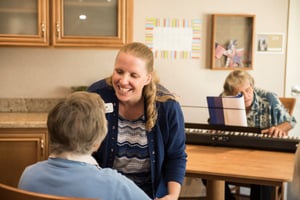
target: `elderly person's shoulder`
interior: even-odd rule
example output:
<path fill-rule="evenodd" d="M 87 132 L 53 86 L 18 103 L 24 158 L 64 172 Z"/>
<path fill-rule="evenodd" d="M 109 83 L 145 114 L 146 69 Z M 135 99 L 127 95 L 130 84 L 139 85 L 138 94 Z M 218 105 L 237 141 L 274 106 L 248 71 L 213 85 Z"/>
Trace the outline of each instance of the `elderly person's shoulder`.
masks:
<path fill-rule="evenodd" d="M 274 92 L 266 90 L 261 88 L 256 88 L 255 86 L 254 91 L 257 95 L 262 97 L 271 98 L 278 97 L 278 95 Z"/>
<path fill-rule="evenodd" d="M 272 106 L 276 106 L 280 104 L 280 100 L 278 95 L 276 93 L 259 88 L 255 88 L 254 91 L 254 92 L 256 95 L 256 99 L 261 102 L 266 102 Z"/>

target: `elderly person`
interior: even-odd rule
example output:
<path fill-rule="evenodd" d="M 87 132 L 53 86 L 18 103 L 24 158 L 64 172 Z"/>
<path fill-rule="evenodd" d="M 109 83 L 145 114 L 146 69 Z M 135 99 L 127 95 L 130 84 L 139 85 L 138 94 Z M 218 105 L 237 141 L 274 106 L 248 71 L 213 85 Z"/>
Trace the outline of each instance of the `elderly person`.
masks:
<path fill-rule="evenodd" d="M 126 200 L 130 199 L 141 200 L 151 200 L 135 183 L 115 170 L 108 168 L 100 168 L 98 164 L 91 154 L 98 149 L 106 135 L 107 131 L 107 122 L 105 116 L 105 106 L 103 100 L 96 94 L 85 92 L 75 92 L 55 106 L 49 113 L 47 124 L 50 141 L 50 149 L 51 153 L 48 160 L 42 161 L 27 167 L 23 173 L 19 182 L 19 188 L 34 192 L 64 196 L 91 198 L 106 200 Z"/>
<path fill-rule="evenodd" d="M 228 96 L 237 95 L 242 93 L 244 97 L 247 119 L 247 123 L 249 127 L 256 127 L 261 128 L 263 134 L 268 134 L 273 137 L 283 137 L 288 135 L 288 131 L 292 129 L 295 125 L 296 121 L 294 117 L 290 115 L 286 109 L 280 101 L 278 97 L 275 93 L 271 92 L 255 87 L 254 80 L 252 76 L 248 72 L 244 70 L 234 70 L 227 76 L 224 83 L 222 96 Z M 256 185 L 251 185 L 251 189 L 250 200 L 266 200 L 271 198 L 271 194 L 275 187 Z M 226 189 L 226 196 L 228 197 L 232 196 L 229 189 L 227 184 Z"/>
<path fill-rule="evenodd" d="M 288 131 L 292 129 L 295 125 L 296 121 L 294 117 L 290 115 L 286 109 L 280 101 L 277 95 L 271 92 L 261 89 L 255 87 L 253 77 L 247 72 L 243 70 L 233 70 L 227 77 L 223 86 L 224 90 L 222 94 L 223 96 L 234 95 L 241 93 L 244 95 L 244 98 L 247 116 L 247 122 L 249 127 L 258 127 L 262 129 L 262 133 L 269 134 L 273 136 L 281 137 L 288 135 Z"/>

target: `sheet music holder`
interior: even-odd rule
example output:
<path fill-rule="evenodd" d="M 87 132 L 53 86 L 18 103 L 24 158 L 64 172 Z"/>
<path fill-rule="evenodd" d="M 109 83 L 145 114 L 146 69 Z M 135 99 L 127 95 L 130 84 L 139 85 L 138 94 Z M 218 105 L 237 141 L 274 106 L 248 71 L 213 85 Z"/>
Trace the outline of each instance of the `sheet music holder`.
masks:
<path fill-rule="evenodd" d="M 209 123 L 213 125 L 220 125 L 241 126 L 247 126 L 247 120 L 245 107 L 244 100 L 244 95 L 240 94 L 236 96 L 207 96 L 207 101 L 209 112 Z"/>

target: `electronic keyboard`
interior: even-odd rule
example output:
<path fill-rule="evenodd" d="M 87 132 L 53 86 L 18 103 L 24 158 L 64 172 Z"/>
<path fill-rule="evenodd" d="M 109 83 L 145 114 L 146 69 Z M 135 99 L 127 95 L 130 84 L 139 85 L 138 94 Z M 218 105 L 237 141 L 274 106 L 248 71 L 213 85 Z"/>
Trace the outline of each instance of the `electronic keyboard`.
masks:
<path fill-rule="evenodd" d="M 295 152 L 300 141 L 300 138 L 288 136 L 279 138 L 280 137 L 273 137 L 266 134 L 262 134 L 260 128 L 251 127 L 233 126 L 215 125 L 192 123 L 185 123 L 186 140 L 186 144 L 194 144 L 215 146 L 232 147 L 244 148 L 275 151 L 288 152 Z"/>

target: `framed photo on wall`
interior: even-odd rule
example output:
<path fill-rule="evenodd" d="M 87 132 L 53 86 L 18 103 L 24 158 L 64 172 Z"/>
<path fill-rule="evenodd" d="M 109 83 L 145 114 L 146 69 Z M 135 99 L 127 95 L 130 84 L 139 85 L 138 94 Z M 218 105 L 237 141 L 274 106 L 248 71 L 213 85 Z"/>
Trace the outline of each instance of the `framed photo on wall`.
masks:
<path fill-rule="evenodd" d="M 255 15 L 249 14 L 212 14 L 212 45 L 211 68 L 215 70 L 230 70 L 236 68 L 253 69 L 253 61 L 254 43 Z"/>
<path fill-rule="evenodd" d="M 284 47 L 284 34 L 282 33 L 259 33 L 256 38 L 257 38 L 256 42 L 257 52 L 260 53 L 283 53 Z"/>

